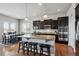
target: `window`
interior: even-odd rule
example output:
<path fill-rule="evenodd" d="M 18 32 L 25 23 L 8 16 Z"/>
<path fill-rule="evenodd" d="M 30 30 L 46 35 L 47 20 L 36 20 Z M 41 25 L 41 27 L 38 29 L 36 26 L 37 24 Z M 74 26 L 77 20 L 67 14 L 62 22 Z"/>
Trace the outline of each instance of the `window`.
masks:
<path fill-rule="evenodd" d="M 4 22 L 4 33 L 8 32 L 9 30 L 9 23 L 8 22 Z"/>
<path fill-rule="evenodd" d="M 11 23 L 10 26 L 10 31 L 16 31 L 16 24 L 15 23 Z"/>
<path fill-rule="evenodd" d="M 22 26 L 22 33 L 29 33 L 30 31 L 30 23 L 29 22 L 27 23 L 23 23 Z"/>
<path fill-rule="evenodd" d="M 11 23 L 11 24 L 7 22 L 4 22 L 4 33 L 11 31 L 13 32 L 16 31 L 16 23 Z"/>

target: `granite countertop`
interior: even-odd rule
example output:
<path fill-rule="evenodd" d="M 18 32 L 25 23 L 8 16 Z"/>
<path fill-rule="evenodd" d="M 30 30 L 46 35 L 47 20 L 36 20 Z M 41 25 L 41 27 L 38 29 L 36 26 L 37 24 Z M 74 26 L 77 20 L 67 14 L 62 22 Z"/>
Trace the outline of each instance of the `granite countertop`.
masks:
<path fill-rule="evenodd" d="M 55 36 L 53 35 L 32 35 L 32 39 L 33 38 L 37 39 L 35 38 L 40 39 L 51 40 L 55 40 Z"/>
<path fill-rule="evenodd" d="M 55 35 L 41 35 L 31 34 L 33 35 L 28 35 L 16 36 L 19 37 L 31 39 L 35 39 L 46 40 L 55 40 Z"/>
<path fill-rule="evenodd" d="M 59 35 L 56 33 L 45 33 L 37 32 L 39 33 L 35 33 L 33 34 L 42 35 Z"/>

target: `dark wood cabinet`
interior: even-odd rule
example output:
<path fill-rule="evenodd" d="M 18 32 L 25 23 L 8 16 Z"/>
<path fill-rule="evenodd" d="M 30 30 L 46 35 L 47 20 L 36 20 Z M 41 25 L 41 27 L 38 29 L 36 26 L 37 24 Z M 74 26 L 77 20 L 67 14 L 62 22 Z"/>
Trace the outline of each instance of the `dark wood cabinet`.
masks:
<path fill-rule="evenodd" d="M 33 26 L 38 26 L 40 22 L 41 21 L 33 21 Z"/>
<path fill-rule="evenodd" d="M 67 43 L 68 43 L 68 34 L 69 36 L 68 31 L 68 17 L 59 17 L 58 20 L 58 41 L 64 43 L 62 42 Z"/>
<path fill-rule="evenodd" d="M 46 19 L 48 20 L 44 20 L 43 24 L 44 22 L 44 25 L 51 25 L 53 21 L 52 19 Z"/>
<path fill-rule="evenodd" d="M 33 28 L 38 29 L 40 29 L 40 21 L 33 21 Z"/>
<path fill-rule="evenodd" d="M 52 25 L 52 29 L 58 29 L 58 20 L 53 20 Z"/>
<path fill-rule="evenodd" d="M 44 29 L 44 25 L 42 20 L 40 23 L 40 29 Z"/>
<path fill-rule="evenodd" d="M 68 26 L 68 17 L 59 17 L 58 20 L 58 26 Z"/>
<path fill-rule="evenodd" d="M 48 28 L 48 25 L 50 29 L 58 29 L 58 20 L 46 19 L 48 20 L 40 21 L 33 21 L 33 27 L 37 27 L 37 29 L 46 29 L 46 25 Z"/>

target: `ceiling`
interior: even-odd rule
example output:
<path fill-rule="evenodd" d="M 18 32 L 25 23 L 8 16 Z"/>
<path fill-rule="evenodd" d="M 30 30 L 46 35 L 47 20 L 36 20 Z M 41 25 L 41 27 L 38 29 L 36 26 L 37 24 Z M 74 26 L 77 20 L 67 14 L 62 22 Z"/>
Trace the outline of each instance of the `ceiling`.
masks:
<path fill-rule="evenodd" d="M 26 4 L 24 3 L 0 3 L 0 13 L 8 16 L 13 17 L 17 19 L 22 19 L 26 17 Z"/>
<path fill-rule="evenodd" d="M 30 3 L 28 3 L 27 6 L 26 10 L 27 8 L 27 15 L 26 13 L 27 17 L 29 17 L 38 16 L 46 14 L 49 14 L 47 15 L 51 14 L 64 13 L 66 13 L 69 8 L 71 4 L 72 3 L 68 4 L 70 3 L 42 3 L 42 5 L 40 7 L 39 4 L 35 3 L 36 4 Z M 57 11 L 58 10 L 60 11 Z"/>
<path fill-rule="evenodd" d="M 28 4 L 24 3 L 0 3 L 0 12 L 1 14 L 5 14 L 5 15 L 13 17 L 19 19 L 24 19 L 25 17 L 29 17 L 29 18 L 31 17 L 42 16 L 40 15 L 49 14 L 47 15 L 51 14 L 64 13 L 66 13 L 69 8 L 71 4 L 72 3 L 42 3 L 41 7 L 38 3 L 26 3 Z M 58 11 L 57 12 L 57 10 L 58 10 Z"/>

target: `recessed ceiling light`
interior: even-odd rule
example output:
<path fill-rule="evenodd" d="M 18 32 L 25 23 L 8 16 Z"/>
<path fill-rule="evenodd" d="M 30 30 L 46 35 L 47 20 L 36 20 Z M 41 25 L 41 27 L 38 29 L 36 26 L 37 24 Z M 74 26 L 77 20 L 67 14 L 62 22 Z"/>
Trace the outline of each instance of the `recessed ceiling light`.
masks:
<path fill-rule="evenodd" d="M 43 5 L 41 4 L 43 3 L 38 3 L 39 6 Z"/>
<path fill-rule="evenodd" d="M 61 11 L 59 10 L 61 9 L 57 9 L 57 12 Z"/>
<path fill-rule="evenodd" d="M 25 18 L 25 20 L 28 20 L 28 18 Z"/>
<path fill-rule="evenodd" d="M 44 14 L 43 18 L 47 18 L 49 16 L 45 15 Z"/>

